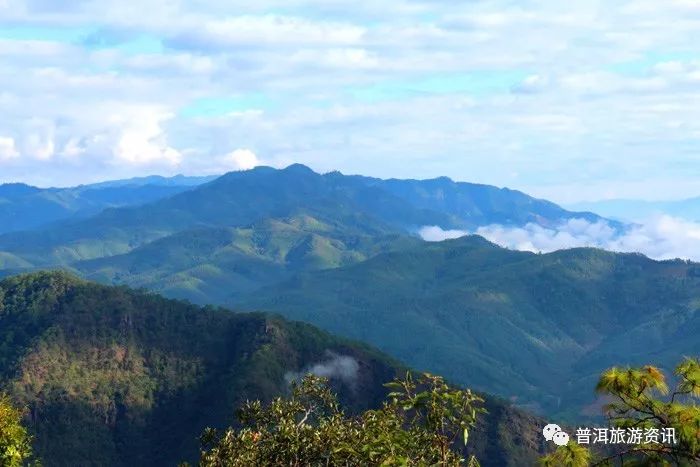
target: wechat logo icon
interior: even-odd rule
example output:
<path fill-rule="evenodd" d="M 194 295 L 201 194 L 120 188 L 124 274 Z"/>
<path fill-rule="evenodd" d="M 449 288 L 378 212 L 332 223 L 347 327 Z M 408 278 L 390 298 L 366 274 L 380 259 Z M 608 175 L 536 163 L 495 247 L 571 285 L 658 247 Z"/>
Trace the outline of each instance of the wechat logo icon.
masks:
<path fill-rule="evenodd" d="M 549 424 L 544 427 L 542 432 L 544 437 L 548 441 L 552 441 L 558 446 L 566 446 L 569 441 L 569 435 L 561 429 L 561 427 L 555 424 Z"/>

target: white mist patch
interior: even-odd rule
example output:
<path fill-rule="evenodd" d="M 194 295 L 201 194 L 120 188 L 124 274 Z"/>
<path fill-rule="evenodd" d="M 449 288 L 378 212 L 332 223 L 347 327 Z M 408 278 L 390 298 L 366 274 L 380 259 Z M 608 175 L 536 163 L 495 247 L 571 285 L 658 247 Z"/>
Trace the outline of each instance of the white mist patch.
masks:
<path fill-rule="evenodd" d="M 424 226 L 419 230 L 419 234 L 423 240 L 431 242 L 437 242 L 445 240 L 458 238 L 470 234 L 469 232 L 460 230 L 444 230 L 437 226 Z"/>
<path fill-rule="evenodd" d="M 326 351 L 328 359 L 324 361 L 311 365 L 299 372 L 286 372 L 285 379 L 288 383 L 292 381 L 297 380 L 310 373 L 314 375 L 331 379 L 337 379 L 353 387 L 357 380 L 359 369 L 359 364 L 356 359 L 350 356 L 340 355 L 330 351 Z"/>
<path fill-rule="evenodd" d="M 444 230 L 436 226 L 425 226 L 419 230 L 419 234 L 425 241 L 440 241 L 472 234 L 479 235 L 500 246 L 521 251 L 546 252 L 577 247 L 591 247 L 620 252 L 636 252 L 658 260 L 679 258 L 700 261 L 700 224 L 666 215 L 660 215 L 649 219 L 644 223 L 629 227 L 623 231 L 617 230 L 604 221 L 590 222 L 584 219 L 571 219 L 553 228 L 544 227 L 533 223 L 520 227 L 497 225 L 482 226 L 473 231 Z"/>

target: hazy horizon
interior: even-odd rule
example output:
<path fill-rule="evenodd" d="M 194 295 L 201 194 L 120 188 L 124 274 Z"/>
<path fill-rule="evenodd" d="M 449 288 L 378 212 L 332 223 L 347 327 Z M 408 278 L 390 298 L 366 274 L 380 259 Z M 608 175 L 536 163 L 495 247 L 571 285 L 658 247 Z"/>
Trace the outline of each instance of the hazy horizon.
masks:
<path fill-rule="evenodd" d="M 657 198 L 616 198 L 612 197 L 587 199 L 563 202 L 551 198 L 539 197 L 533 193 L 510 186 L 502 186 L 468 180 L 462 180 L 444 175 L 436 177 L 376 177 L 385 179 L 394 178 L 424 180 L 446 177 L 458 183 L 468 183 L 489 185 L 521 191 L 529 195 L 550 201 L 572 210 L 579 209 L 579 205 L 602 203 L 607 201 L 618 202 L 631 202 L 650 203 L 684 201 L 700 198 L 700 194 L 686 197 L 667 197 L 661 196 Z M 87 185 L 97 185 L 103 183 L 136 179 L 159 177 L 170 179 L 179 177 L 192 178 L 215 178 L 232 171 L 243 171 L 251 169 L 238 169 L 225 172 L 200 174 L 194 173 L 177 173 L 169 174 L 145 172 L 122 178 L 99 177 L 81 182 L 74 183 L 41 185 L 21 180 L 0 181 L 0 185 L 18 183 L 24 184 L 43 189 L 58 188 L 56 189 L 71 188 Z M 353 175 L 373 177 L 374 176 L 366 173 L 351 173 L 338 170 L 320 171 L 310 167 L 314 171 L 321 174 L 337 171 L 347 175 Z M 266 166 L 278 169 L 283 169 L 286 167 L 278 167 Z M 260 165 L 255 167 L 264 167 Z"/>
<path fill-rule="evenodd" d="M 210 174 L 262 164 L 280 167 L 299 161 L 321 172 L 336 170 L 386 178 L 430 178 L 446 175 L 458 180 L 509 187 L 563 204 L 586 200 L 659 196 L 676 199 L 697 196 L 700 111 L 693 103 L 700 100 L 700 4 L 686 0 L 605 2 L 588 0 L 571 2 L 487 0 L 462 4 L 417 0 L 342 3 L 311 0 L 290 2 L 146 1 L 135 11 L 122 2 L 9 0 L 0 3 L 0 104 L 0 182 L 24 182 L 36 185 L 71 185 L 150 174 Z"/>

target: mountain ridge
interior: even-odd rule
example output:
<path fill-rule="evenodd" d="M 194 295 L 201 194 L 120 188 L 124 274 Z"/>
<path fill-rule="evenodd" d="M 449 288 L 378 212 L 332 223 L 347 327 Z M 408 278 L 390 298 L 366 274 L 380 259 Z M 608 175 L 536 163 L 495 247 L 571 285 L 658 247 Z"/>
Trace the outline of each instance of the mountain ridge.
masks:
<path fill-rule="evenodd" d="M 365 177 L 341 175 L 337 172 L 324 175 L 318 174 L 305 166 L 298 164 L 281 170 L 262 166 L 248 171 L 231 172 L 204 184 L 143 205 L 107 209 L 87 219 L 65 221 L 43 230 L 0 235 L 0 250 L 40 267 L 51 266 L 126 253 L 141 245 L 184 230 L 203 227 L 245 227 L 267 218 L 286 217 L 301 209 L 320 216 L 364 215 L 366 224 L 376 224 L 409 235 L 424 225 L 436 225 L 446 228 L 467 228 L 490 223 L 501 222 L 517 224 L 539 222 L 547 225 L 585 214 L 568 212 L 551 203 L 518 194 L 516 200 L 508 200 L 515 192 L 480 186 L 485 193 L 469 193 L 476 185 L 447 182 L 452 194 L 449 203 L 433 201 L 440 193 L 421 189 L 421 181 L 386 182 Z"/>
<path fill-rule="evenodd" d="M 419 368 L 445 375 L 460 383 L 508 398 L 517 396 L 518 403 L 533 409 L 574 419 L 583 416 L 581 408 L 594 402 L 591 390 L 599 374 L 611 365 L 656 363 L 670 369 L 679 355 L 700 353 L 700 344 L 692 335 L 700 326 L 700 265 L 684 261 L 654 261 L 637 254 L 617 254 L 587 247 L 544 254 L 510 251 L 474 236 L 380 254 L 362 263 L 331 270 L 301 273 L 283 283 L 265 288 L 236 302 L 237 308 L 269 310 L 312 323 L 337 334 L 369 342 Z M 430 336 L 426 341 L 409 338 L 416 335 Z"/>
<path fill-rule="evenodd" d="M 28 407 L 27 424 L 36 438 L 35 449 L 46 466 L 81 465 L 168 465 L 197 458 L 197 438 L 205 426 L 222 427 L 232 424 L 234 409 L 247 399 L 269 400 L 288 391 L 289 375 L 303 373 L 311 368 L 325 365 L 334 390 L 350 413 L 379 405 L 387 394 L 383 384 L 406 370 L 401 364 L 366 345 L 328 335 L 310 325 L 260 313 L 236 313 L 213 307 L 200 307 L 125 288 L 98 285 L 61 272 L 42 272 L 0 280 L 0 389 L 7 391 L 17 404 Z M 544 422 L 489 395 L 486 405 L 489 410 L 470 437 L 469 452 L 478 455 L 484 466 L 518 466 L 525 460 L 532 463 L 544 451 L 538 436 Z M 351 372 L 334 372 L 334 359 L 340 356 L 354 360 Z"/>

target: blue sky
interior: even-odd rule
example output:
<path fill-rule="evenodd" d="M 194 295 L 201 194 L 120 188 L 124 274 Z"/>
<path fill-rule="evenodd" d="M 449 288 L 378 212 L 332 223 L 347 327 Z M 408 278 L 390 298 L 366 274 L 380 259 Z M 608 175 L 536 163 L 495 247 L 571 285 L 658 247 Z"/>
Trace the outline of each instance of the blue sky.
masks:
<path fill-rule="evenodd" d="M 0 182 L 21 181 L 41 185 L 66 185 L 148 174 L 212 174 L 264 164 L 281 167 L 299 161 L 319 171 L 336 170 L 386 177 L 432 177 L 447 175 L 453 179 L 508 186 L 563 203 L 612 198 L 667 199 L 700 196 L 700 0 L 638 0 L 632 1 L 480 0 L 457 2 L 442 0 L 315 0 L 261 0 L 254 2 L 210 0 L 143 0 L 137 5 L 114 0 L 0 0 Z"/>

